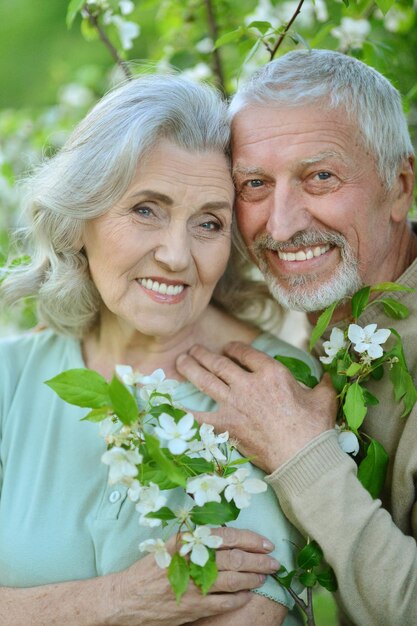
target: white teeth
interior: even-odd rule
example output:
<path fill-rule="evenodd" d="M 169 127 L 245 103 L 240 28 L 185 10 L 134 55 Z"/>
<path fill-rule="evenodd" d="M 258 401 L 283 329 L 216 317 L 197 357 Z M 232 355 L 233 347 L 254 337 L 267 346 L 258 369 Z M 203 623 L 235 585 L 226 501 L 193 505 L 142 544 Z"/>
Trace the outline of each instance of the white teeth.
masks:
<path fill-rule="evenodd" d="M 159 283 L 158 281 L 154 281 L 150 279 L 143 278 L 139 280 L 139 281 L 142 286 L 147 289 L 165 295 L 177 295 L 184 290 L 184 285 L 169 285 L 165 283 Z"/>
<path fill-rule="evenodd" d="M 327 244 L 323 246 L 317 246 L 313 248 L 308 248 L 304 250 L 299 250 L 296 252 L 288 252 L 278 251 L 278 257 L 285 261 L 303 261 L 311 259 L 314 257 L 318 257 L 326 253 L 330 248 L 330 244 Z"/>

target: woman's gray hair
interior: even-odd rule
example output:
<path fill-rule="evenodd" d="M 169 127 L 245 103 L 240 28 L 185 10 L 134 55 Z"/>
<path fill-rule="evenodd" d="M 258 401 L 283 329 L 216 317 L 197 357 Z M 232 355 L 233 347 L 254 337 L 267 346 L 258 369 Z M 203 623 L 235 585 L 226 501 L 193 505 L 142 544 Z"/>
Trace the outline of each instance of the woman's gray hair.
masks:
<path fill-rule="evenodd" d="M 229 114 L 231 118 L 244 108 L 250 105 L 276 107 L 294 107 L 312 104 L 322 104 L 330 108 L 343 108 L 346 112 L 349 120 L 358 127 L 362 134 L 365 147 L 371 151 L 375 158 L 377 168 L 382 180 L 387 188 L 391 187 L 402 161 L 414 152 L 402 106 L 400 94 L 385 77 L 375 70 L 356 59 L 335 51 L 314 49 L 309 51 L 305 50 L 292 51 L 260 68 L 245 85 L 240 88 L 230 103 Z"/>
<path fill-rule="evenodd" d="M 85 222 L 103 214 L 119 201 L 131 183 L 139 161 L 144 158 L 160 140 L 167 139 L 184 149 L 194 152 L 219 151 L 228 156 L 230 131 L 226 105 L 217 91 L 208 85 L 199 84 L 175 75 L 145 75 L 124 84 L 108 93 L 78 125 L 64 146 L 55 156 L 41 164 L 23 184 L 23 208 L 27 224 L 24 233 L 30 247 L 31 263 L 27 266 L 17 268 L 4 280 L 1 291 L 3 301 L 10 304 L 29 296 L 37 299 L 39 320 L 60 333 L 81 337 L 97 323 L 101 304 L 101 298 L 90 276 L 87 259 L 82 249 L 82 235 Z M 217 292 L 216 301 L 229 311 L 243 311 L 245 305 L 237 290 L 232 288 L 237 278 L 235 271 L 230 266 Z M 234 268 L 237 255 L 233 253 L 231 263 Z"/>

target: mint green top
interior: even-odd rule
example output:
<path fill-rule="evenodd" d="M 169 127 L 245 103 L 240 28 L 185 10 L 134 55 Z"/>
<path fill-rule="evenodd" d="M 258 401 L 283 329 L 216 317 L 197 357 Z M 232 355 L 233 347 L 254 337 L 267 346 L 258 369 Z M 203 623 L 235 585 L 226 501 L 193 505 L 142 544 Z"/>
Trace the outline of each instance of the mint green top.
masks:
<path fill-rule="evenodd" d="M 65 404 L 44 382 L 66 369 L 84 367 L 79 341 L 58 335 L 48 330 L 0 340 L 0 586 L 27 587 L 56 582 L 90 578 L 125 569 L 143 555 L 138 548 L 139 542 L 151 537 L 161 536 L 161 529 L 140 527 L 133 503 L 126 498 L 126 487 L 108 484 L 108 468 L 99 460 L 106 447 L 98 432 L 98 424 L 79 421 L 88 410 Z M 300 537 L 282 513 L 272 489 L 268 486 L 268 491 L 254 496 L 250 507 L 243 510 L 233 525 L 258 531 L 273 541 L 276 547 L 274 556 L 288 568 L 292 567 L 292 542 L 300 543 Z M 279 353 L 300 358 L 308 362 L 317 374 L 317 363 L 306 354 L 264 332 L 253 342 L 253 346 L 272 355 Z M 190 410 L 208 411 L 215 408 L 214 402 L 189 383 L 181 383 L 173 398 Z M 293 600 L 270 576 L 260 592 L 292 608 Z M 180 490 L 170 491 L 169 507 L 180 501 Z M 289 615 L 285 621 L 286 625 L 301 623 Z M 259 469 L 252 468 L 258 478 L 264 475 Z"/>

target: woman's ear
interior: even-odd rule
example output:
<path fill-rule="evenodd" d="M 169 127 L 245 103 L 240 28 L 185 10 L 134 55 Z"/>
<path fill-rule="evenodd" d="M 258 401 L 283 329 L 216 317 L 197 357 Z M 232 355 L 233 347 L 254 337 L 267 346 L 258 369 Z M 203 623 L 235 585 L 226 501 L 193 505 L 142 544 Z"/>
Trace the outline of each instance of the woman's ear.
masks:
<path fill-rule="evenodd" d="M 399 169 L 396 180 L 391 191 L 392 197 L 391 217 L 394 222 L 400 222 L 406 219 L 408 213 L 411 207 L 413 200 L 415 181 L 415 159 L 413 155 L 411 155 L 404 159 L 402 164 Z"/>

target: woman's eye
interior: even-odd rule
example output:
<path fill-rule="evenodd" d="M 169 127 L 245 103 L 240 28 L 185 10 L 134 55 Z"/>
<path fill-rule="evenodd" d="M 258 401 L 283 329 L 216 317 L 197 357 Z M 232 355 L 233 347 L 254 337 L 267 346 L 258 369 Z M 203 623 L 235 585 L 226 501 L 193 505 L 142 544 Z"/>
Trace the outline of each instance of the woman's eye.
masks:
<path fill-rule="evenodd" d="M 137 215 L 145 217 L 149 217 L 154 215 L 153 209 L 149 208 L 151 207 L 138 205 L 133 208 L 133 210 Z"/>
<path fill-rule="evenodd" d="M 210 232 L 215 232 L 220 230 L 222 225 L 218 222 L 214 221 L 206 221 L 202 223 L 201 222 L 200 227 L 204 230 Z"/>

